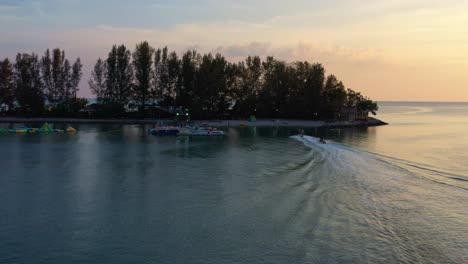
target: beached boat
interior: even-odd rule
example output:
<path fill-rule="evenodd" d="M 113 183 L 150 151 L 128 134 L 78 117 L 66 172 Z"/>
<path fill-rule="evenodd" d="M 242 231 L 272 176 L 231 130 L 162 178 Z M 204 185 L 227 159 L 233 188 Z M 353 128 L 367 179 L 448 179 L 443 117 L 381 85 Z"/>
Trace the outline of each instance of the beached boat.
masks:
<path fill-rule="evenodd" d="M 225 132 L 212 127 L 203 126 L 201 127 L 188 127 L 191 131 L 193 136 L 224 136 L 225 134 Z"/>
<path fill-rule="evenodd" d="M 180 128 L 179 127 L 171 126 L 160 126 L 158 127 L 157 127 L 149 129 L 149 133 L 159 136 L 176 136 L 179 134 L 180 130 Z"/>

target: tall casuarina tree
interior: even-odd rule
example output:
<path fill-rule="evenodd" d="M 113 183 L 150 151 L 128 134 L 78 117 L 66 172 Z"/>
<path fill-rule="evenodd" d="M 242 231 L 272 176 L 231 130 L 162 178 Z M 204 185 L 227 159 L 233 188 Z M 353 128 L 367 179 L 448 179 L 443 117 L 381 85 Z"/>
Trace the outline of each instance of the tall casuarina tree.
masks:
<path fill-rule="evenodd" d="M 70 94 L 72 89 L 71 84 L 71 67 L 70 62 L 66 59 L 65 59 L 63 67 L 62 77 L 63 83 L 63 87 L 61 90 L 59 100 L 60 105 L 63 110 L 66 110 L 67 105 L 69 104 Z"/>
<path fill-rule="evenodd" d="M 107 97 L 112 104 L 115 100 L 115 96 L 117 88 L 117 55 L 117 47 L 118 46 L 114 45 L 109 53 L 107 58 L 106 61 L 106 72 L 105 70 L 106 76 L 106 89 Z"/>
<path fill-rule="evenodd" d="M 60 107 L 61 111 L 65 110 L 70 111 L 70 105 L 76 97 L 82 74 L 82 65 L 79 58 L 71 65 L 69 60 L 65 56 L 65 52 L 59 49 L 54 49 L 52 52 L 52 56 L 48 48 L 41 60 L 41 77 L 43 82 L 45 95 L 47 103 L 52 109 L 56 110 Z"/>
<path fill-rule="evenodd" d="M 92 72 L 91 73 L 91 77 L 88 83 L 91 91 L 96 96 L 97 100 L 98 103 L 102 104 L 108 102 L 109 98 L 109 96 L 106 89 L 107 88 L 106 83 L 106 71 L 107 69 L 106 62 L 99 58 L 96 63 Z"/>
<path fill-rule="evenodd" d="M 117 106 L 122 110 L 128 103 L 132 93 L 132 89 L 133 71 L 131 63 L 131 52 L 127 49 L 125 45 L 119 45 L 121 46 L 114 45 L 108 55 L 108 57 L 105 63 L 106 70 L 102 71 L 105 75 L 105 83 L 106 87 L 105 91 L 107 103 L 111 103 Z"/>
<path fill-rule="evenodd" d="M 322 105 L 326 106 L 325 112 L 329 114 L 333 114 L 341 111 L 342 106 L 344 106 L 346 102 L 347 97 L 347 93 L 344 86 L 342 82 L 337 79 L 334 75 L 329 75 L 326 79 L 325 83 L 324 88 L 321 94 L 322 101 Z"/>
<path fill-rule="evenodd" d="M 75 62 L 72 67 L 72 71 L 70 80 L 71 86 L 71 98 L 76 99 L 77 97 L 77 93 L 79 89 L 79 84 L 81 80 L 82 74 L 82 64 L 80 58 L 78 58 Z"/>
<path fill-rule="evenodd" d="M 13 66 L 8 59 L 4 59 L 0 64 L 0 111 L 5 109 L 12 110 L 14 103 L 14 85 Z"/>
<path fill-rule="evenodd" d="M 152 78 L 153 58 L 154 48 L 151 47 L 147 41 L 137 44 L 137 45 L 135 50 L 133 54 L 133 65 L 135 73 L 134 90 L 134 96 L 136 101 L 138 105 L 139 110 L 145 117 L 146 113 L 146 105 L 149 98 L 149 94 Z"/>
<path fill-rule="evenodd" d="M 44 108 L 43 85 L 40 72 L 40 64 L 36 54 L 18 54 L 16 58 L 15 69 L 15 94 L 21 113 L 34 116 L 39 116 L 42 112 Z"/>
<path fill-rule="evenodd" d="M 65 53 L 59 49 L 54 49 L 52 53 L 52 86 L 48 88 L 49 102 L 54 108 L 57 107 L 63 97 L 63 94 L 65 90 L 64 72 L 65 64 Z"/>
<path fill-rule="evenodd" d="M 152 84 L 150 88 L 150 94 L 151 100 L 153 107 L 156 105 L 157 101 L 158 101 L 163 97 L 162 94 L 161 82 L 162 64 L 162 51 L 161 49 L 157 49 L 154 54 L 154 63 L 153 76 L 153 80 Z"/>
<path fill-rule="evenodd" d="M 44 91 L 46 98 L 47 102 L 51 103 L 51 105 L 53 101 L 55 103 L 57 95 L 56 94 L 54 82 L 52 76 L 52 60 L 51 56 L 50 51 L 48 48 L 41 60 L 41 70 L 43 81 L 44 87 Z"/>
<path fill-rule="evenodd" d="M 170 106 L 174 106 L 176 102 L 176 95 L 178 91 L 180 91 L 181 82 L 180 80 L 181 62 L 176 53 L 177 52 L 172 52 L 169 54 L 167 66 L 168 64 L 168 80 L 169 80 L 167 89 L 165 92 L 164 100 L 166 105 Z"/>
<path fill-rule="evenodd" d="M 198 69 L 198 63 L 200 59 L 200 55 L 194 50 L 192 51 L 188 51 L 183 55 L 181 63 L 181 69 L 179 78 L 181 83 L 177 92 L 176 103 L 178 106 L 182 106 L 186 108 L 193 108 L 193 101 L 195 85 L 195 76 Z"/>
<path fill-rule="evenodd" d="M 117 47 L 116 60 L 116 80 L 114 94 L 114 98 L 115 102 L 119 104 L 121 107 L 125 107 L 128 103 L 132 93 L 133 69 L 131 62 L 131 52 L 127 49 L 125 45 L 121 45 Z"/>
<path fill-rule="evenodd" d="M 168 53 L 168 49 L 169 48 L 165 47 L 162 49 L 161 56 L 161 61 L 158 65 L 159 81 L 160 95 L 161 103 L 165 104 L 166 103 L 164 99 L 168 93 L 170 89 L 169 64 L 168 59 L 169 54 Z"/>
<path fill-rule="evenodd" d="M 307 99 L 309 103 L 307 106 L 308 113 L 308 117 L 313 117 L 316 113 L 320 111 L 321 105 L 321 97 L 320 97 L 324 87 L 324 83 L 326 78 L 325 75 L 325 69 L 320 63 L 316 63 L 312 65 L 310 74 L 308 78 L 305 94 Z"/>

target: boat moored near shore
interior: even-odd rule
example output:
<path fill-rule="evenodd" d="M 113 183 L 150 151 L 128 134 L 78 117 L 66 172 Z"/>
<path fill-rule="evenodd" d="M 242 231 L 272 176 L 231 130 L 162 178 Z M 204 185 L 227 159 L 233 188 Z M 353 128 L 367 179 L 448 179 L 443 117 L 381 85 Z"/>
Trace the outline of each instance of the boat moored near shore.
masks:
<path fill-rule="evenodd" d="M 188 126 L 184 127 L 170 126 L 158 126 L 147 130 L 150 134 L 158 136 L 224 136 L 225 132 L 216 128 L 212 127 L 204 126 Z"/>
<path fill-rule="evenodd" d="M 225 132 L 221 130 L 218 130 L 217 128 L 205 126 L 200 126 L 202 127 L 189 127 L 189 128 L 191 131 L 193 136 L 224 136 L 225 134 Z"/>
<path fill-rule="evenodd" d="M 153 135 L 162 136 L 175 136 L 179 135 L 180 132 L 180 128 L 175 126 L 159 126 L 157 127 L 156 127 L 149 129 L 149 133 Z"/>

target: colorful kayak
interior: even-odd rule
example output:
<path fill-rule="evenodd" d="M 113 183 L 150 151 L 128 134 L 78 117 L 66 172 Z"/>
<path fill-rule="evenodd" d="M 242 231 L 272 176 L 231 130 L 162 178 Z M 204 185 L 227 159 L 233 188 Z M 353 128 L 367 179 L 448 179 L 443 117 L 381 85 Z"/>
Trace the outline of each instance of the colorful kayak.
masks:
<path fill-rule="evenodd" d="M 75 133 L 78 131 L 76 129 L 72 127 L 68 127 L 66 130 L 67 133 Z"/>

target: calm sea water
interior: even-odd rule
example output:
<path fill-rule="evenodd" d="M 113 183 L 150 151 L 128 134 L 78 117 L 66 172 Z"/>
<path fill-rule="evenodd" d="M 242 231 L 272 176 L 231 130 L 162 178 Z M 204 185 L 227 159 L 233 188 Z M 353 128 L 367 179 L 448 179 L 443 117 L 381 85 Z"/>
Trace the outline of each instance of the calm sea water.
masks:
<path fill-rule="evenodd" d="M 389 122 L 390 126 L 365 129 L 323 130 L 305 129 L 308 135 L 325 134 L 332 141 L 326 145 L 317 144 L 316 139 L 291 137 L 297 129 L 273 128 L 228 128 L 226 138 L 159 138 L 147 134 L 143 126 L 116 126 L 74 125 L 81 131 L 75 135 L 0 135 L 0 263 L 327 263 L 468 263 L 468 104 L 416 103 L 382 103 L 379 117 Z M 5 127 L 16 125 L 0 124 Z"/>

